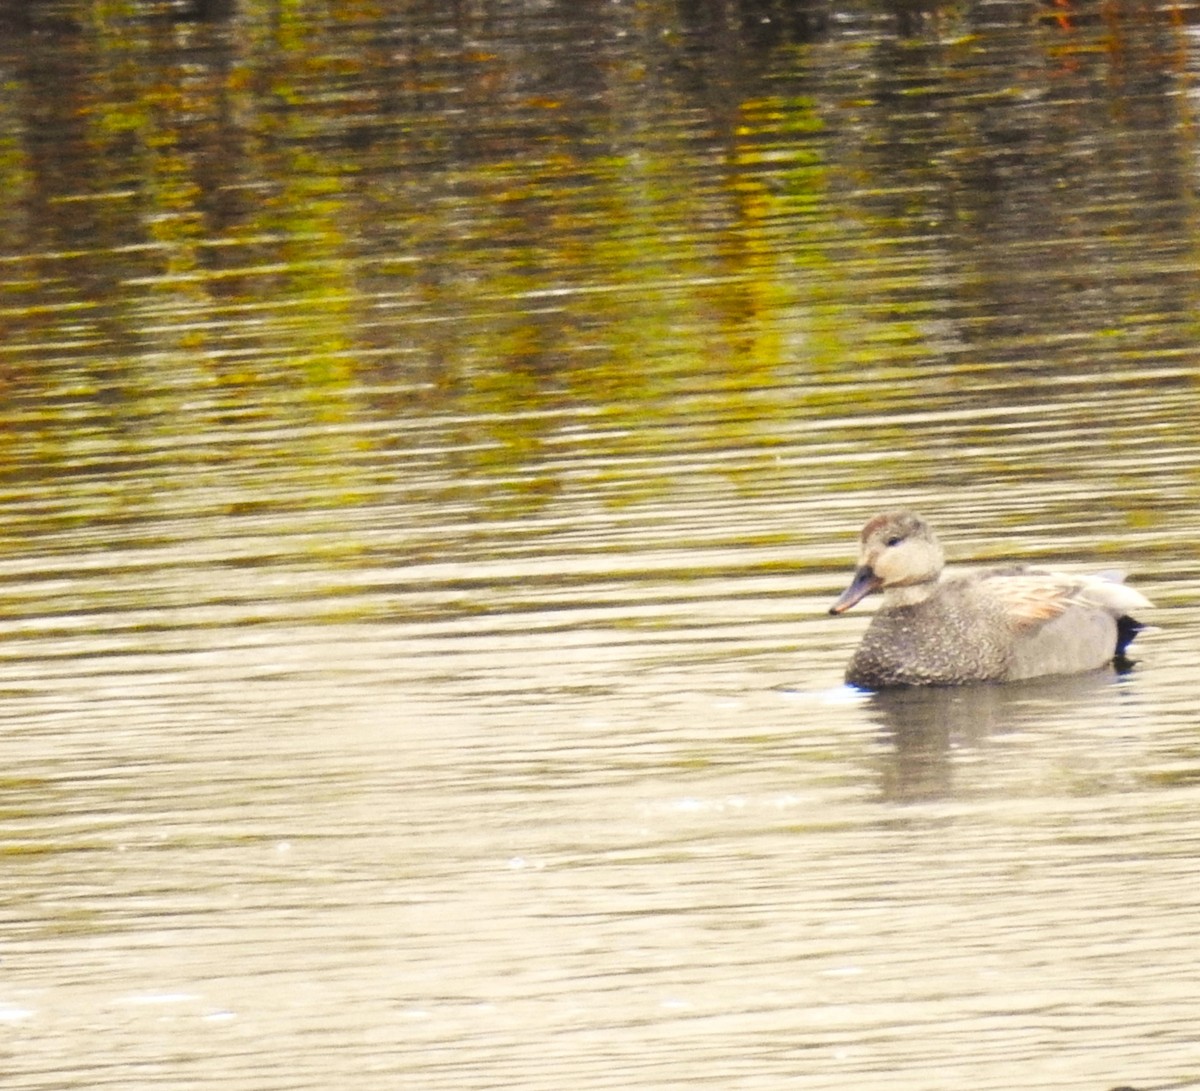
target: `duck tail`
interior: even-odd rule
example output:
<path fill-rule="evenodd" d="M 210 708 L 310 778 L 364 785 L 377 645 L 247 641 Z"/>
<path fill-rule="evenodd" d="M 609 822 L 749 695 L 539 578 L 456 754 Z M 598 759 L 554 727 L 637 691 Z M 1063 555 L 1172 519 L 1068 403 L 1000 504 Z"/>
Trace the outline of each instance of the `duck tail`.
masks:
<path fill-rule="evenodd" d="M 1122 615 L 1117 620 L 1117 638 L 1115 656 L 1116 660 L 1125 660 L 1127 649 L 1134 639 L 1145 627 L 1144 625 L 1128 615 Z"/>

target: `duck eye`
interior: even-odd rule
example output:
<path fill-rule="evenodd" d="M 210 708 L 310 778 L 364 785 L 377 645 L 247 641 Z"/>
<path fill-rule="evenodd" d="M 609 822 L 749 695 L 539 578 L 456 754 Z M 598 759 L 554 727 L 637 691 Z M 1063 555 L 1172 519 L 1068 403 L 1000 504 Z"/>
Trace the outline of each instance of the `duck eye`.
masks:
<path fill-rule="evenodd" d="M 902 536 L 894 536 L 887 538 L 884 544 L 888 547 L 893 547 L 900 544 L 904 540 Z"/>

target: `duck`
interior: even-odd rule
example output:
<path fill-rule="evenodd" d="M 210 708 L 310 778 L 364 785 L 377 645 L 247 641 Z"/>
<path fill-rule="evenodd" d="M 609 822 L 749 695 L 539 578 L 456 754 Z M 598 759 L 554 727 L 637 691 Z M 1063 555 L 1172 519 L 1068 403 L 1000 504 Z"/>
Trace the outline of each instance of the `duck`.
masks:
<path fill-rule="evenodd" d="M 942 547 L 928 522 L 910 510 L 894 510 L 874 515 L 861 530 L 858 564 L 850 584 L 828 610 L 839 616 L 876 591 L 883 598 L 846 670 L 845 681 L 858 689 L 876 690 L 901 686 L 940 686 L 1021 681 L 1042 676 L 1093 671 L 1110 664 L 1127 665 L 1126 649 L 1143 626 L 1132 614 L 1153 606 L 1140 592 L 1124 584 L 1124 573 L 1075 574 L 1017 564 L 947 574 Z"/>

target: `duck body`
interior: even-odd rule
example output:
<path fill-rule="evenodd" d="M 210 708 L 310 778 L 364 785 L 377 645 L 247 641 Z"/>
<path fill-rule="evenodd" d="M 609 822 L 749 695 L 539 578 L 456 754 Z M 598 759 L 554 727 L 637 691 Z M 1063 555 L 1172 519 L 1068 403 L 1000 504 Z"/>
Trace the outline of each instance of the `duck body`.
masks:
<path fill-rule="evenodd" d="M 1008 566 L 943 575 L 943 554 L 929 525 L 912 512 L 901 511 L 879 514 L 863 528 L 859 564 L 853 582 L 829 610 L 840 615 L 872 592 L 881 591 L 883 599 L 847 669 L 846 681 L 865 689 L 918 685 L 946 685 L 1015 681 L 1047 675 L 1076 673 L 1097 669 L 1122 656 L 1141 626 L 1130 613 L 1151 605 L 1140 593 L 1122 584 L 1120 574 L 1081 575 L 1023 566 Z"/>

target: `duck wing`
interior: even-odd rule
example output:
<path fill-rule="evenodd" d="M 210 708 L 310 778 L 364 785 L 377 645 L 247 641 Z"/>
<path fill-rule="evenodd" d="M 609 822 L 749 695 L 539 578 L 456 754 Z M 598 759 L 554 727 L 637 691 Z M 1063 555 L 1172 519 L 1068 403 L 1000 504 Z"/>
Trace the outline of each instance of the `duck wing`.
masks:
<path fill-rule="evenodd" d="M 1129 616 L 1133 611 L 1153 606 L 1145 597 L 1122 582 L 1123 573 L 1109 572 L 1098 575 L 1067 573 L 1021 567 L 988 570 L 979 574 L 979 590 L 998 604 L 1017 629 L 1037 627 L 1060 616 L 1071 606 L 1104 612 L 1115 618 Z"/>

